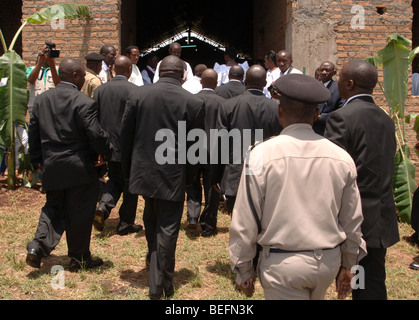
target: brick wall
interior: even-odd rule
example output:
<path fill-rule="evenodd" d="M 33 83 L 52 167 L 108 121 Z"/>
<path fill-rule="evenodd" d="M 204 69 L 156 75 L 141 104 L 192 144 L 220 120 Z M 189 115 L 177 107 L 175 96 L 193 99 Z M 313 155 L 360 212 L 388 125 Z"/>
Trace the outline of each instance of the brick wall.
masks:
<path fill-rule="evenodd" d="M 38 49 L 47 40 L 53 41 L 61 51 L 60 58 L 76 58 L 83 59 L 86 54 L 92 52 L 99 52 L 100 48 L 105 44 L 110 44 L 115 46 L 120 52 L 120 27 L 119 18 L 120 0 L 74 0 L 70 2 L 83 4 L 89 6 L 93 17 L 90 21 L 76 19 L 64 20 L 64 29 L 54 29 L 49 21 L 41 24 L 27 24 L 24 29 L 22 34 L 23 48 L 23 58 L 27 66 L 35 65 Z M 23 12 L 23 19 L 49 6 L 70 1 L 62 0 L 37 0 L 35 1 L 23 0 L 22 14 Z M 61 59 L 57 59 L 58 64 Z"/>
<path fill-rule="evenodd" d="M 375 55 L 377 51 L 385 47 L 387 42 L 387 37 L 392 34 L 396 33 L 408 39 L 412 40 L 412 2 L 407 0 L 385 1 L 376 2 L 368 1 L 357 1 L 344 0 L 331 2 L 329 12 L 337 17 L 337 23 L 335 28 L 337 48 L 337 59 L 338 70 L 347 60 L 354 59 L 363 59 Z M 364 29 L 355 29 L 351 27 L 351 20 L 356 14 L 351 12 L 351 8 L 355 5 L 359 5 L 364 8 L 365 20 L 365 25 Z M 411 97 L 411 80 L 408 81 L 409 90 L 405 108 L 406 114 L 419 113 L 419 98 Z M 417 166 L 419 159 L 413 150 L 416 142 L 416 134 L 411 125 L 406 125 L 407 142 L 412 149 L 412 155 L 411 159 Z M 388 107 L 384 96 L 378 85 L 374 93 L 375 102 L 388 111 Z M 379 81 L 383 81 L 382 74 L 382 70 L 379 69 Z M 419 169 L 417 169 L 417 180 L 419 183 Z M 411 75 L 411 69 L 408 74 Z"/>

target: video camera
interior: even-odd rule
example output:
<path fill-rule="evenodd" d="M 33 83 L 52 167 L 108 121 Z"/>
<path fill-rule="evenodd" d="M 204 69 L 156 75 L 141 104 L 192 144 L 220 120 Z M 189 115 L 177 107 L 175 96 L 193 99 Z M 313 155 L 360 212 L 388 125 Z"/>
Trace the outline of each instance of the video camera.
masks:
<path fill-rule="evenodd" d="M 56 49 L 55 50 L 56 46 L 55 43 L 50 42 L 52 41 L 46 41 L 45 44 L 48 47 L 45 50 L 45 54 L 49 56 L 49 58 L 58 58 L 60 54 L 60 50 Z"/>
<path fill-rule="evenodd" d="M 279 94 L 279 90 L 276 86 L 272 85 L 267 88 L 267 89 L 272 96 L 275 94 L 273 93 Z"/>

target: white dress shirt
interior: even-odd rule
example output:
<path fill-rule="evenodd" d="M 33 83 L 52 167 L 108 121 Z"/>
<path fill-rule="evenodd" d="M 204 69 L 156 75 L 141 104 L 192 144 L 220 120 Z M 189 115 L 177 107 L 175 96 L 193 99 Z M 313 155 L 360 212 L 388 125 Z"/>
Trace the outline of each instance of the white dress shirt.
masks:
<path fill-rule="evenodd" d="M 133 64 L 132 67 L 132 72 L 130 78 L 129 77 L 128 81 L 138 86 L 140 86 L 144 85 L 144 84 L 143 80 L 142 75 L 139 69 L 136 65 Z"/>

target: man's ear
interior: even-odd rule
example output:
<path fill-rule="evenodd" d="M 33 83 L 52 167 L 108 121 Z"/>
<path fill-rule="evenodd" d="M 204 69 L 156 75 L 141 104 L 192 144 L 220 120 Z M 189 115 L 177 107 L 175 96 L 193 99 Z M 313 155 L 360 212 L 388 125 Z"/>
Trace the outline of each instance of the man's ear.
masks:
<path fill-rule="evenodd" d="M 352 91 L 355 85 L 354 81 L 352 80 L 346 80 L 346 82 L 345 87 L 350 91 Z"/>
<path fill-rule="evenodd" d="M 320 120 L 320 109 L 317 107 L 314 113 L 313 118 L 313 123 L 314 123 Z"/>
<path fill-rule="evenodd" d="M 278 108 L 278 117 L 281 118 L 283 114 L 283 111 L 281 106 L 279 103 Z"/>

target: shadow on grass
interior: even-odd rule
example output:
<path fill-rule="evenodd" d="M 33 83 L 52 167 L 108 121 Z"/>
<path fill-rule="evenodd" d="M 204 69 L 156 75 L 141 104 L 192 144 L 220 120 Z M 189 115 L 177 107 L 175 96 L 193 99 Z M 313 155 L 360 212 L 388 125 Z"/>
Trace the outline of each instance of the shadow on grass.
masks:
<path fill-rule="evenodd" d="M 186 227 L 187 223 L 186 222 L 181 224 L 181 228 L 180 229 L 185 231 L 185 234 L 189 240 L 195 240 L 201 237 L 202 230 L 200 226 L 197 226 L 195 229 Z M 225 227 L 217 227 L 217 234 L 222 234 L 227 233 L 229 232 L 229 228 Z"/>
<path fill-rule="evenodd" d="M 64 271 L 69 271 L 69 267 L 71 259 L 65 255 L 60 256 L 52 255 L 42 259 L 41 264 L 41 269 L 34 269 L 26 275 L 30 279 L 36 279 L 46 274 L 50 274 L 53 269 L 53 267 L 58 266 L 62 266 L 64 269 Z M 109 261 L 104 261 L 104 264 L 99 267 L 90 269 L 82 269 L 77 272 L 86 272 L 100 274 L 106 272 L 106 270 L 110 269 L 114 266 L 113 262 Z M 95 259 L 94 255 L 92 259 Z"/>
<path fill-rule="evenodd" d="M 123 270 L 120 275 L 121 280 L 129 282 L 132 287 L 137 288 L 143 288 L 148 286 L 148 272 L 145 267 L 143 269 L 137 272 L 131 269 Z"/>
<path fill-rule="evenodd" d="M 148 272 L 146 268 L 139 271 L 135 271 L 131 269 L 123 270 L 121 273 L 120 278 L 121 280 L 129 282 L 132 287 L 137 288 L 148 288 Z M 183 268 L 174 273 L 173 283 L 177 291 L 180 287 L 187 284 L 191 284 L 193 287 L 195 282 L 199 282 L 199 274 L 188 269 Z"/>
<path fill-rule="evenodd" d="M 231 270 L 230 264 L 226 262 L 223 262 L 218 260 L 212 265 L 207 264 L 207 271 L 211 273 L 217 274 L 231 280 L 233 280 L 233 274 Z"/>
<path fill-rule="evenodd" d="M 174 276 L 173 282 L 176 289 L 176 290 L 180 288 L 180 287 L 184 285 L 189 284 L 193 287 L 199 287 L 201 283 L 201 279 L 198 271 L 196 272 L 186 268 L 183 268 L 178 271 L 175 271 Z"/>
<path fill-rule="evenodd" d="M 101 239 L 110 238 L 114 236 L 119 236 L 117 233 L 117 226 L 119 222 L 119 218 L 110 218 L 105 221 L 105 223 L 103 231 L 97 232 L 99 231 L 93 231 L 96 232 L 95 237 L 96 238 Z M 137 238 L 141 237 L 145 237 L 145 232 L 144 227 L 140 232 L 136 233 L 135 236 Z"/>

